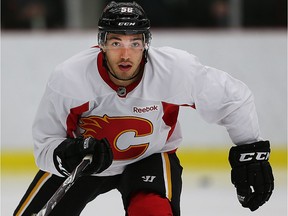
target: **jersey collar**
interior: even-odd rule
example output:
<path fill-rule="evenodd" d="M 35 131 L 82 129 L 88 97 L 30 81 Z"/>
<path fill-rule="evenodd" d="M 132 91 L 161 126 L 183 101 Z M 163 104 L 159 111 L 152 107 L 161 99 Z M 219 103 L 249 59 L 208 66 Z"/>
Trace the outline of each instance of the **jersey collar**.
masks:
<path fill-rule="evenodd" d="M 126 97 L 129 92 L 136 88 L 136 87 L 140 82 L 142 78 L 143 74 L 141 76 L 138 80 L 125 87 L 114 84 L 111 80 L 108 74 L 108 72 L 106 68 L 103 63 L 104 55 L 103 57 L 103 52 L 100 52 L 98 55 L 97 60 L 97 64 L 99 73 L 102 79 L 116 92 L 119 97 Z"/>

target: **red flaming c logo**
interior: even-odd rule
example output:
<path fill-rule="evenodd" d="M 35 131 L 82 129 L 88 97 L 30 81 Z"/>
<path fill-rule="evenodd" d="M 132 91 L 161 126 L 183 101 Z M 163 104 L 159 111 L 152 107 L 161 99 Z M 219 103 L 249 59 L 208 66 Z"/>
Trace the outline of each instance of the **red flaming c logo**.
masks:
<path fill-rule="evenodd" d="M 153 125 L 149 120 L 141 118 L 135 117 L 110 117 L 105 115 L 102 117 L 96 116 L 92 116 L 80 118 L 80 127 L 84 130 L 83 135 L 85 137 L 91 136 L 95 138 L 100 139 L 105 137 L 110 142 L 111 146 L 114 156 L 114 160 L 127 160 L 139 157 L 146 151 L 149 145 L 145 137 L 153 133 Z"/>

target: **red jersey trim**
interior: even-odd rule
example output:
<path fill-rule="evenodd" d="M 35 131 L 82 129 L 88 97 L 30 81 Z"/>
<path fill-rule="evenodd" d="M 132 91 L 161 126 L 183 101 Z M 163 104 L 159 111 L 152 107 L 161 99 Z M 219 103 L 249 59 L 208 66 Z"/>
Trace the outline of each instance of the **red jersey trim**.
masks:
<path fill-rule="evenodd" d="M 77 124 L 80 116 L 81 116 L 81 114 L 89 110 L 89 102 L 87 102 L 77 107 L 71 108 L 68 116 L 66 121 L 67 129 L 67 136 L 71 138 L 75 138 L 74 136 L 74 132 L 77 128 Z"/>
<path fill-rule="evenodd" d="M 168 134 L 167 140 L 169 139 L 173 132 L 175 128 L 177 122 L 179 111 L 179 106 L 177 105 L 171 104 L 164 102 L 162 102 L 162 103 L 164 114 L 162 118 L 166 125 L 170 126 L 171 128 Z"/>
<path fill-rule="evenodd" d="M 118 88 L 121 87 L 113 83 L 110 78 L 108 74 L 108 72 L 106 68 L 103 64 L 103 60 L 104 56 L 103 57 L 103 52 L 101 52 L 98 54 L 97 61 L 97 65 L 99 73 L 101 77 L 113 90 L 117 92 Z M 120 97 L 126 97 L 127 94 L 133 90 L 140 82 L 142 78 L 142 76 L 140 79 L 125 87 L 126 89 L 126 95 L 122 96 Z"/>

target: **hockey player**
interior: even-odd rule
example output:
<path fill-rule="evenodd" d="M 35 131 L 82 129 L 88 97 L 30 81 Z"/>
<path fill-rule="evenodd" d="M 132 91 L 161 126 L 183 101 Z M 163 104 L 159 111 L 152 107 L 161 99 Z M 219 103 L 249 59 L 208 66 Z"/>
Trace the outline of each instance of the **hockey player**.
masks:
<path fill-rule="evenodd" d="M 180 198 L 182 183 L 181 178 L 182 168 L 176 154 L 181 142 L 180 126 L 177 119 L 180 106 L 191 106 L 208 122 L 225 126 L 234 144 L 229 153 L 229 159 L 232 169 L 232 182 L 236 188 L 238 198 L 242 206 L 254 211 L 268 200 L 274 188 L 272 171 L 269 163 L 270 143 L 261 138 L 253 97 L 246 85 L 220 70 L 202 65 L 196 57 L 184 51 L 168 47 L 158 48 L 150 47 L 151 36 L 150 23 L 141 6 L 134 2 L 110 2 L 104 10 L 99 20 L 98 45 L 76 55 L 59 65 L 49 79 L 45 93 L 41 101 L 33 126 L 33 135 L 35 146 L 35 156 L 39 171 L 13 214 L 29 216 L 38 212 L 85 155 L 89 154 L 93 155 L 93 161 L 85 171 L 85 175 L 79 178 L 52 211 L 50 215 L 79 215 L 86 205 L 99 195 L 116 188 L 121 193 L 126 214 L 130 216 L 144 216 L 153 215 L 157 216 L 180 215 Z"/>

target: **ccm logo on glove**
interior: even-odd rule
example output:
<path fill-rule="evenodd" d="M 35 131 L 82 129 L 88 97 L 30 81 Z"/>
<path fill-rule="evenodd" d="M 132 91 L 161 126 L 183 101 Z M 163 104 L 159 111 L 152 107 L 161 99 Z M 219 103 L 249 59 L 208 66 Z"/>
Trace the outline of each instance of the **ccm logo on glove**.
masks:
<path fill-rule="evenodd" d="M 258 161 L 268 160 L 270 155 L 270 153 L 268 152 L 252 152 L 250 153 L 244 153 L 240 154 L 240 158 L 239 161 L 241 162 L 250 161 L 254 159 Z"/>
<path fill-rule="evenodd" d="M 274 187 L 274 179 L 272 169 L 269 162 L 270 150 L 270 145 L 269 141 L 261 141 L 250 144 L 236 146 L 231 148 L 229 154 L 229 161 L 232 169 L 231 172 L 231 180 L 236 188 L 237 196 L 239 201 L 243 207 L 248 208 L 252 211 L 254 211 L 268 201 L 273 191 Z"/>

